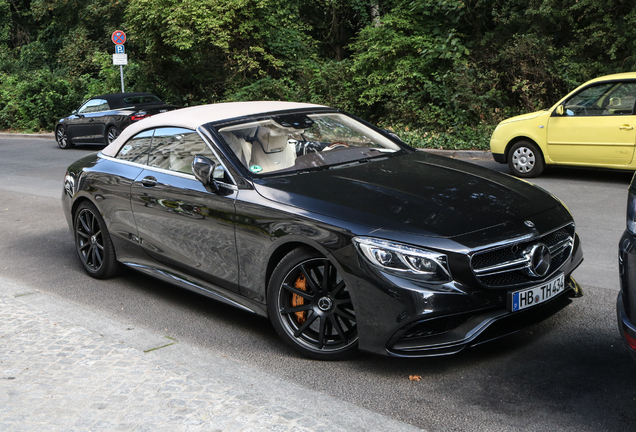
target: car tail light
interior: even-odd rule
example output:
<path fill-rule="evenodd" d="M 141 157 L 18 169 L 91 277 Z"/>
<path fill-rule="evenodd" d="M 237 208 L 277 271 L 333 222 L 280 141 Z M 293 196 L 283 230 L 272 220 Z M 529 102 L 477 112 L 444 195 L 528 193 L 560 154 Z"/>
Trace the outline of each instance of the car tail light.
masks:
<path fill-rule="evenodd" d="M 151 114 L 142 113 L 139 113 L 131 115 L 130 120 L 133 121 L 137 121 L 151 116 Z"/>
<path fill-rule="evenodd" d="M 627 330 L 625 330 L 625 338 L 627 343 L 631 349 L 636 350 L 636 340 L 627 333 Z"/>

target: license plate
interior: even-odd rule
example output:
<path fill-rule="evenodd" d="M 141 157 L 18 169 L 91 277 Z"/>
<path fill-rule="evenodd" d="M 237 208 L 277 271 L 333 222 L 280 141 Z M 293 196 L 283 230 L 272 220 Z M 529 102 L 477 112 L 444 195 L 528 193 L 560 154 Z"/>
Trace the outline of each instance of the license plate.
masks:
<path fill-rule="evenodd" d="M 564 275 L 562 274 L 555 278 L 541 285 L 513 292 L 509 296 L 510 300 L 509 307 L 510 311 L 517 311 L 540 304 L 549 300 L 564 291 Z"/>

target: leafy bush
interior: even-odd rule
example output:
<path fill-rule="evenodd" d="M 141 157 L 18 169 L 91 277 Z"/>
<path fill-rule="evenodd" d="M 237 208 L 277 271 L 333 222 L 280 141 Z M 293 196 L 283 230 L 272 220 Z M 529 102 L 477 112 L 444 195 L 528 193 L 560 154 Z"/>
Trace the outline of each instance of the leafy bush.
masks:
<path fill-rule="evenodd" d="M 456 128 L 447 130 L 442 132 L 428 131 L 421 129 L 412 129 L 408 127 L 403 127 L 396 126 L 386 128 L 397 135 L 406 143 L 415 148 L 431 148 L 445 150 L 489 150 L 490 137 L 495 127 L 491 125 L 480 125 L 473 127 L 463 125 Z"/>
<path fill-rule="evenodd" d="M 81 82 L 76 82 L 52 73 L 45 69 L 30 72 L 28 77 L 17 75 L 10 76 L 5 74 L 0 75 L 0 129 L 17 129 L 32 132 L 43 130 L 51 130 L 59 118 L 65 116 L 77 107 L 83 96 L 84 90 Z"/>
<path fill-rule="evenodd" d="M 0 1 L 0 129 L 51 130 L 57 119 L 73 110 L 88 96 L 119 91 L 119 69 L 111 64 L 113 45 L 108 38 L 114 29 L 127 31 L 126 49 L 130 63 L 125 68 L 126 91 L 151 91 L 170 103 L 185 106 L 224 101 L 253 100 L 290 100 L 334 106 L 379 124 L 389 125 L 411 145 L 441 148 L 488 148 L 489 133 L 503 118 L 547 107 L 573 88 L 593 77 L 636 69 L 636 41 L 632 34 L 636 24 L 636 0 L 387 0 L 381 3 L 358 0 L 321 1 L 281 0 L 131 0 L 89 0 L 69 3 L 65 0 L 35 0 L 28 2 Z"/>

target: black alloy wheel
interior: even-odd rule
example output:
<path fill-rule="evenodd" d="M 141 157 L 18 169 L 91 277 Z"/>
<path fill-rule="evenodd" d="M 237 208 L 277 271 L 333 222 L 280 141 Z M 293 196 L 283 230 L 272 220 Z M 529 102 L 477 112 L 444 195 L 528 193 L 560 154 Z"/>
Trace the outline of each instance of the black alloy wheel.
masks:
<path fill-rule="evenodd" d="M 357 354 L 358 338 L 356 318 L 351 297 L 345 282 L 331 261 L 317 253 L 298 247 L 285 256 L 274 270 L 269 284 L 268 297 L 268 312 L 273 325 L 279 335 L 290 345 L 307 357 L 320 360 L 341 360 L 350 358 Z"/>
<path fill-rule="evenodd" d="M 545 165 L 542 153 L 538 146 L 531 142 L 527 141 L 519 141 L 512 146 L 508 153 L 508 164 L 513 174 L 519 177 L 526 178 L 538 177 L 545 170 Z"/>
<path fill-rule="evenodd" d="M 84 202 L 79 207 L 76 212 L 74 220 L 75 243 L 77 253 L 84 268 L 90 276 L 99 279 L 105 279 L 114 276 L 119 268 L 115 256 L 115 252 L 107 229 L 104 221 L 98 211 L 92 203 Z"/>
<path fill-rule="evenodd" d="M 106 143 L 107 145 L 114 141 L 118 136 L 119 136 L 120 132 L 116 127 L 112 126 L 108 128 L 106 138 Z"/>
<path fill-rule="evenodd" d="M 60 148 L 64 149 L 68 149 L 72 147 L 73 147 L 73 143 L 71 141 L 68 137 L 67 132 L 65 126 L 61 125 L 56 128 L 55 138 L 57 143 Z"/>

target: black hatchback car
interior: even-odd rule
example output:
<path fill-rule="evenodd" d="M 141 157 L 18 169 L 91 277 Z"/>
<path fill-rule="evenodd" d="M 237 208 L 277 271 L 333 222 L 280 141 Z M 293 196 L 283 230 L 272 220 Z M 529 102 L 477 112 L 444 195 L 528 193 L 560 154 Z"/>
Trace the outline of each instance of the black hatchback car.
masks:
<path fill-rule="evenodd" d="M 119 93 L 96 96 L 88 100 L 69 116 L 59 120 L 55 130 L 56 140 L 60 148 L 65 149 L 71 148 L 76 144 L 99 144 L 106 145 L 113 141 L 126 127 L 135 122 L 155 114 L 175 110 L 176 106 L 167 104 L 153 94 L 147 93 Z"/>
<path fill-rule="evenodd" d="M 456 353 L 464 348 L 506 335 L 553 315 L 583 293 L 571 274 L 584 258 L 571 214 L 557 198 L 519 179 L 471 164 L 414 150 L 394 136 L 352 116 L 325 106 L 280 102 L 244 102 L 193 107 L 161 114 L 128 127 L 111 145 L 70 165 L 64 181 L 63 206 L 81 264 L 89 275 L 100 279 L 114 275 L 120 264 L 270 319 L 279 336 L 304 355 L 319 359 L 343 359 L 362 351 L 395 356 L 431 356 Z"/>

